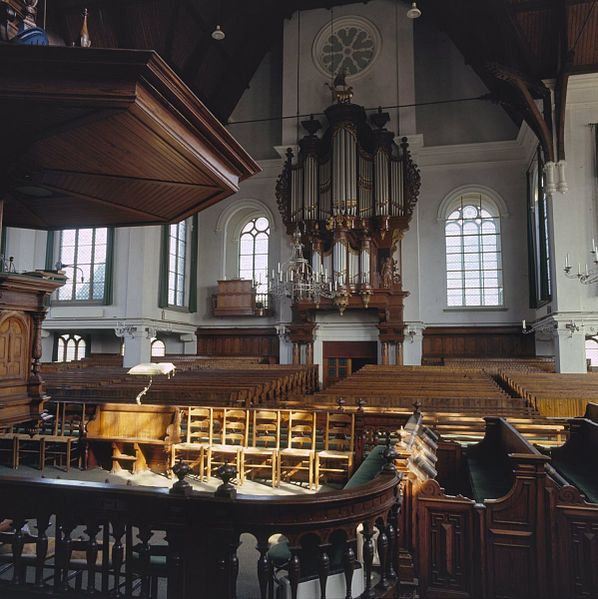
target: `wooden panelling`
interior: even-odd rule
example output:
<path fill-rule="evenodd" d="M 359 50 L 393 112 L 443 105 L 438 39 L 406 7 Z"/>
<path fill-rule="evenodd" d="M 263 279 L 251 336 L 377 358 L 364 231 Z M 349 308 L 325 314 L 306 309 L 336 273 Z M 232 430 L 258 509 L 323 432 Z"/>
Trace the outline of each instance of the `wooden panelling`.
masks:
<path fill-rule="evenodd" d="M 372 359 L 376 364 L 377 356 L 377 342 L 339 342 L 331 341 L 329 342 L 323 342 L 323 358 L 331 357 Z"/>
<path fill-rule="evenodd" d="M 534 347 L 534 339 L 532 335 L 523 335 L 520 328 L 507 326 L 503 327 L 429 327 L 424 330 L 423 345 L 423 363 L 440 361 L 445 358 L 481 358 L 485 357 L 502 358 L 520 358 L 533 356 L 535 352 Z"/>
<path fill-rule="evenodd" d="M 255 328 L 198 328 L 197 333 L 198 342 L 197 353 L 201 356 L 261 356 L 268 361 L 277 363 L 279 356 L 279 340 L 275 327 L 257 327 Z"/>

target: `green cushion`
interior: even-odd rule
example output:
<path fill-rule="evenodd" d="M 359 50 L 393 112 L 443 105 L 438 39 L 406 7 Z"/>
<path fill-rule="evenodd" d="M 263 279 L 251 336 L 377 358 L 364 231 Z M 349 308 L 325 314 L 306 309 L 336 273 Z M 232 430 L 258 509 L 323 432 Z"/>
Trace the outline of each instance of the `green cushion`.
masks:
<path fill-rule="evenodd" d="M 346 489 L 351 489 L 368 483 L 379 473 L 385 464 L 385 460 L 383 454 L 386 445 L 377 445 L 372 449 L 368 455 L 343 488 Z"/>
<path fill-rule="evenodd" d="M 291 553 L 289 547 L 288 541 L 284 540 L 274 544 L 270 547 L 268 551 L 268 555 L 274 564 L 275 566 L 279 567 L 289 561 L 291 557 Z"/>
<path fill-rule="evenodd" d="M 481 454 L 475 455 L 467 457 L 467 462 L 473 494 L 476 501 L 481 502 L 487 499 L 496 499 L 502 497 L 508 493 L 512 486 L 513 482 L 513 474 L 511 465 L 508 458 L 502 459 L 500 457 Z"/>
<path fill-rule="evenodd" d="M 595 472 L 591 469 L 587 463 L 581 462 L 579 460 L 571 461 L 561 459 L 557 456 L 552 458 L 552 464 L 563 477 L 582 492 L 586 497 L 589 502 L 598 503 L 598 478 Z"/>

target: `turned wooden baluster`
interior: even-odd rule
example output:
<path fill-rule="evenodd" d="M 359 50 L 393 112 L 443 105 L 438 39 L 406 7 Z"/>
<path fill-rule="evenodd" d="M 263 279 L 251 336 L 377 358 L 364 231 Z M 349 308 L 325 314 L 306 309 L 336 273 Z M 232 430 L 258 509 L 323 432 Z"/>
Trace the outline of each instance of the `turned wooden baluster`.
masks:
<path fill-rule="evenodd" d="M 288 571 L 289 575 L 289 579 L 291 590 L 291 595 L 292 599 L 297 599 L 298 588 L 299 580 L 300 576 L 301 566 L 299 555 L 300 548 L 296 547 L 291 547 L 291 558 L 289 562 L 289 566 Z"/>
<path fill-rule="evenodd" d="M 399 486 L 395 502 L 392 506 L 390 511 L 388 523 L 389 549 L 389 577 L 396 579 L 396 587 L 399 588 L 400 579 L 399 570 L 400 565 L 399 563 L 400 553 L 399 544 L 400 540 L 399 533 L 399 513 L 401 508 L 403 496 Z"/>
<path fill-rule="evenodd" d="M 44 514 L 37 517 L 37 531 L 38 529 L 36 544 L 36 555 L 35 578 L 35 586 L 38 588 L 42 588 L 45 586 L 44 581 L 44 566 L 47 555 L 48 547 L 48 538 L 46 532 L 49 526 L 50 518 L 49 514 Z"/>
<path fill-rule="evenodd" d="M 260 554 L 257 564 L 257 572 L 260 589 L 260 599 L 272 599 L 273 595 L 273 566 L 268 554 L 269 547 L 268 536 L 258 538 L 256 548 Z"/>
<path fill-rule="evenodd" d="M 330 571 L 330 559 L 327 550 L 330 546 L 328 544 L 324 544 L 319 546 L 320 552 L 318 560 L 318 574 L 320 585 L 320 599 L 326 599 L 326 592 L 327 582 Z"/>
<path fill-rule="evenodd" d="M 68 578 L 69 566 L 72 553 L 72 540 L 71 535 L 76 525 L 75 522 L 65 520 L 60 523 L 60 533 L 56 538 L 57 544 L 55 561 L 57 562 L 58 568 L 55 565 L 54 582 L 55 589 L 63 592 L 67 592 L 71 590 Z"/>
<path fill-rule="evenodd" d="M 398 541 L 396 537 L 396 531 L 390 517 L 389 520 L 386 531 L 388 539 L 388 550 L 387 571 L 387 575 L 389 579 L 393 580 L 397 578 L 397 573 L 395 569 L 395 564 L 397 560 Z"/>
<path fill-rule="evenodd" d="M 25 572 L 21 563 L 24 544 L 24 534 L 22 529 L 26 522 L 26 520 L 21 517 L 13 518 L 13 526 L 15 530 L 12 540 L 13 572 L 12 580 L 13 584 L 25 584 L 24 576 Z"/>
<path fill-rule="evenodd" d="M 380 563 L 380 580 L 376 586 L 380 589 L 385 590 L 389 588 L 390 584 L 388 577 L 388 557 L 389 541 L 386 532 L 386 528 L 383 522 L 377 524 L 378 534 L 377 546 Z"/>
<path fill-rule="evenodd" d="M 345 550 L 343 556 L 343 566 L 346 589 L 346 594 L 345 599 L 352 599 L 352 583 L 355 567 L 356 558 L 353 548 L 353 541 L 348 539 L 346 542 Z"/>
<path fill-rule="evenodd" d="M 94 594 L 96 590 L 96 567 L 99 550 L 96 537 L 99 531 L 99 524 L 95 521 L 89 521 L 86 526 L 85 533 L 88 537 L 86 552 L 87 576 L 87 590 L 88 594 Z"/>
<path fill-rule="evenodd" d="M 148 540 L 152 537 L 153 531 L 147 526 L 140 527 L 137 536 L 141 542 L 139 549 L 139 557 L 141 580 L 141 588 L 139 597 L 143 599 L 148 599 L 150 595 L 150 559 L 151 547 Z"/>
<path fill-rule="evenodd" d="M 227 588 L 227 599 L 236 599 L 237 595 L 236 591 L 237 581 L 239 570 L 239 562 L 237 554 L 237 550 L 240 544 L 238 541 L 232 542 L 227 546 L 226 557 Z"/>
<path fill-rule="evenodd" d="M 372 539 L 373 535 L 372 527 L 369 522 L 364 522 L 362 533 L 364 541 L 363 542 L 363 552 L 365 576 L 365 587 L 362 595 L 363 599 L 375 599 L 375 591 L 372 585 L 372 581 L 371 581 L 374 552 L 374 544 Z"/>
<path fill-rule="evenodd" d="M 120 522 L 112 522 L 112 535 L 114 539 L 114 543 L 112 549 L 112 560 L 114 579 L 114 597 L 122 597 L 121 588 L 121 572 L 123 561 L 123 549 L 122 538 L 125 532 L 125 525 Z"/>
<path fill-rule="evenodd" d="M 168 542 L 167 565 L 168 580 L 167 587 L 167 599 L 183 599 L 185 586 L 183 569 L 182 548 L 184 534 L 182 530 L 172 528 L 167 531 L 166 540 Z"/>

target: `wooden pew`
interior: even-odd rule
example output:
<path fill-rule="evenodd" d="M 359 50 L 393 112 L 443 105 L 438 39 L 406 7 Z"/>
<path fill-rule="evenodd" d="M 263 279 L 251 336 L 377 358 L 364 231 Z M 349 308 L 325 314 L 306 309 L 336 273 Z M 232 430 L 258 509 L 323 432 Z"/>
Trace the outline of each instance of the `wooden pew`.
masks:
<path fill-rule="evenodd" d="M 585 497 L 588 502 L 598 504 L 598 423 L 582 418 L 568 420 L 569 438 L 563 446 L 553 448 L 550 452 L 552 460 L 552 465 L 569 484 L 576 487 Z"/>
<path fill-rule="evenodd" d="M 100 463 L 105 455 L 101 449 L 110 443 L 111 453 L 112 473 L 122 470 L 121 462 L 130 463 L 134 474 L 150 468 L 160 472 L 166 471 L 169 465 L 170 446 L 180 441 L 180 413 L 176 407 L 143 405 L 104 404 L 97 407 L 94 418 L 88 423 L 85 436 L 86 448 L 86 467 Z"/>
<path fill-rule="evenodd" d="M 469 449 L 469 465 L 484 463 L 490 470 L 476 473 L 475 487 L 478 500 L 461 495 L 447 495 L 435 480 L 428 480 L 422 486 L 417 496 L 417 544 L 416 559 L 422 597 L 458 597 L 476 599 L 480 597 L 499 597 L 539 599 L 553 597 L 549 582 L 548 559 L 548 546 L 544 492 L 546 481 L 545 463 L 549 460 L 528 443 L 508 422 L 500 418 L 486 418 L 487 430 L 483 442 Z"/>

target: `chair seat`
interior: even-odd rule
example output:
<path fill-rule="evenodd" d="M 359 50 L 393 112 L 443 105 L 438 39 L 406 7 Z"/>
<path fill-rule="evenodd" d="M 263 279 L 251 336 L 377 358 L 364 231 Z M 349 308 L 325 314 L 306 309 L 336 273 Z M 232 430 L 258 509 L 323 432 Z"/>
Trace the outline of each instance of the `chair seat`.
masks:
<path fill-rule="evenodd" d="M 173 447 L 175 450 L 190 451 L 196 450 L 197 451 L 207 448 L 209 444 L 207 443 L 187 443 L 185 442 L 183 443 L 174 444 Z"/>
<path fill-rule="evenodd" d="M 351 452 L 346 452 L 335 450 L 323 450 L 318 452 L 317 451 L 317 456 L 321 458 L 329 458 L 346 459 L 350 459 L 352 455 Z"/>
<path fill-rule="evenodd" d="M 288 455 L 302 457 L 309 457 L 314 455 L 314 451 L 309 449 L 291 448 L 286 448 L 280 451 L 280 455 Z"/>
<path fill-rule="evenodd" d="M 278 450 L 276 448 L 256 447 L 246 447 L 242 450 L 244 454 L 255 455 L 271 455 L 277 453 Z"/>
<path fill-rule="evenodd" d="M 236 446 L 217 444 L 219 445 L 213 445 L 209 446 L 212 452 L 232 453 L 236 453 L 242 450 L 242 446 Z"/>

